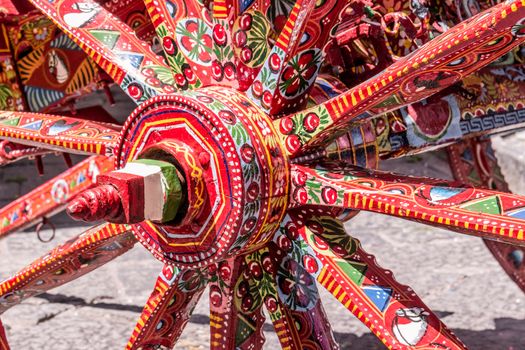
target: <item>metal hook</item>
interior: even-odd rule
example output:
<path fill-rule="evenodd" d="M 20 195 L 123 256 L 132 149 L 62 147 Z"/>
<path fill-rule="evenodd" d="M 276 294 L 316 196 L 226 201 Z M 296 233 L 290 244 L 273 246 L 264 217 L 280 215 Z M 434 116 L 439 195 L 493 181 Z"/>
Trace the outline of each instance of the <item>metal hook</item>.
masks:
<path fill-rule="evenodd" d="M 43 243 L 48 243 L 52 241 L 55 237 L 56 228 L 54 224 L 47 218 L 43 217 L 41 222 L 40 223 L 36 225 L 36 229 L 37 238 Z M 52 231 L 51 235 L 47 240 L 42 238 L 41 233 L 42 230 L 46 225 L 50 227 Z"/>

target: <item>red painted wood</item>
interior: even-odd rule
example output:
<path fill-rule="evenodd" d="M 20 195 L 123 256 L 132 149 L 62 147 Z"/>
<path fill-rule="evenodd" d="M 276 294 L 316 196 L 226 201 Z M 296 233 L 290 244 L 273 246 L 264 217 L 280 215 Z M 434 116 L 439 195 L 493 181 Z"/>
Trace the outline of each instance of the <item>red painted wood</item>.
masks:
<path fill-rule="evenodd" d="M 394 63 L 380 74 L 356 86 L 323 104 L 275 121 L 276 128 L 280 126 L 281 138 L 287 147 L 287 153 L 292 156 L 322 145 L 338 136 L 337 130 L 344 130 L 350 123 L 389 111 L 420 100 L 456 83 L 469 74 L 483 67 L 521 43 L 525 38 L 517 30 L 521 24 L 523 9 L 521 1 L 515 1 L 499 4 L 451 29 L 417 50 Z M 318 120 L 310 129 L 308 121 L 313 115 Z M 298 127 L 291 130 L 282 126 L 291 122 Z M 499 44 L 491 45 L 496 40 Z"/>
<path fill-rule="evenodd" d="M 119 169 L 139 158 L 168 161 L 177 168 L 184 192 L 182 209 L 174 220 L 160 223 L 144 221 L 143 210 L 152 196 L 126 175 L 100 174 L 101 187 L 81 195 L 75 213 L 90 220 L 104 217 L 121 222 L 140 222 L 131 229 L 109 225 L 94 229 L 59 248 L 0 285 L 0 290 L 8 308 L 28 296 L 74 279 L 129 249 L 137 239 L 165 265 L 129 342 L 128 348 L 173 347 L 205 286 L 210 283 L 211 348 L 256 348 L 262 346 L 263 305 L 268 310 L 283 348 L 337 348 L 315 284 L 315 278 L 390 348 L 464 347 L 410 289 L 397 283 L 389 270 L 381 269 L 357 241 L 345 233 L 338 218 L 350 218 L 361 209 L 397 216 L 474 235 L 523 244 L 525 199 L 511 194 L 456 185 L 445 181 L 379 173 L 352 166 L 376 167 L 380 158 L 432 147 L 441 133 L 430 125 L 445 118 L 440 100 L 450 93 L 462 93 L 476 77 L 457 85 L 461 79 L 523 42 L 523 2 L 507 1 L 487 10 L 430 41 L 430 37 L 443 32 L 446 25 L 477 12 L 460 4 L 431 10 L 426 3 L 397 1 L 346 3 L 342 1 L 216 1 L 212 2 L 152 0 L 119 2 L 60 0 L 32 0 L 140 105 L 121 129 L 86 120 L 33 114 L 3 112 L 0 116 L 0 138 L 26 145 L 20 152 L 39 152 L 40 148 L 115 156 Z M 509 81 L 520 78 L 510 74 L 496 82 L 483 75 L 481 88 L 507 87 L 510 94 L 483 106 L 487 113 L 522 106 L 521 96 Z M 395 138 L 411 127 L 426 141 L 394 147 Z M 312 87 L 319 71 L 337 73 L 350 87 L 349 91 L 331 78 Z M 24 77 L 45 76 L 47 66 L 23 65 L 18 65 Z M 417 121 L 415 127 L 399 117 L 401 112 L 383 113 L 406 105 Z M 3 55 L 0 82 L 15 82 Z M 462 112 L 479 114 L 478 105 L 460 100 Z M 477 166 L 482 182 L 493 179 L 481 160 Z M 56 28 L 50 22 L 27 35 L 38 41 L 44 29 Z M 6 89 L 0 90 L 0 103 L 14 107 Z M 153 54 L 150 45 L 164 49 L 167 62 Z M 506 264 L 517 263 L 512 251 L 497 250 L 507 256 Z M 28 222 L 40 214 L 27 212 L 27 203 L 22 203 Z M 40 57 L 50 53 L 51 41 L 44 45 Z M 23 59 L 25 40 L 16 49 Z M 310 94 L 315 106 L 304 109 Z M 139 8 L 136 22 L 128 12 Z M 445 24 L 432 18 L 438 11 Z M 76 50 L 79 60 L 91 61 Z M 507 55 L 496 63 L 505 67 Z M 326 54 L 332 64 L 322 66 Z M 358 84 L 378 72 L 378 76 Z M 418 103 L 436 93 L 442 94 Z"/>
<path fill-rule="evenodd" d="M 23 145 L 18 144 L 8 141 L 2 141 L 0 144 L 0 166 L 6 165 L 10 163 L 15 162 L 22 159 L 45 155 L 51 153 L 51 151 L 42 148 Z"/>
<path fill-rule="evenodd" d="M 281 345 L 282 349 L 338 349 L 339 347 L 334 338 L 330 324 L 327 319 L 315 282 L 304 269 L 287 256 L 285 251 L 280 249 L 276 244 L 270 243 L 266 247 L 245 256 L 244 271 L 236 293 L 236 303 L 242 310 L 250 311 L 263 304 L 268 312 Z"/>
<path fill-rule="evenodd" d="M 10 350 L 10 349 L 5 332 L 5 330 L 0 320 L 0 349 L 3 350 Z"/>
<path fill-rule="evenodd" d="M 101 156 L 92 156 L 81 162 L 26 194 L 0 209 L 0 238 L 28 226 L 33 225 L 40 221 L 45 217 L 48 218 L 61 211 L 65 207 L 66 203 L 80 193 L 93 185 L 98 174 L 113 170 L 114 166 L 114 162 L 112 158 Z"/>
<path fill-rule="evenodd" d="M 240 349 L 247 350 L 253 348 L 262 348 L 264 343 L 263 327 L 265 319 L 261 303 L 247 307 L 246 299 L 241 299 L 240 296 L 245 296 L 247 292 L 243 276 L 248 273 L 248 266 L 242 257 L 237 257 L 215 264 L 211 264 L 208 268 L 210 276 L 209 291 L 210 313 L 210 349 Z"/>
<path fill-rule="evenodd" d="M 80 119 L 34 113 L 20 112 L 0 112 L 0 138 L 29 146 L 36 146 L 53 150 L 73 153 L 86 154 L 99 154 L 109 156 L 113 155 L 113 150 L 117 144 L 118 138 L 118 126 L 109 127 L 105 124 Z"/>
<path fill-rule="evenodd" d="M 458 183 L 449 183 L 444 180 L 413 177 L 348 167 L 333 164 L 325 168 L 313 169 L 298 165 L 292 165 L 292 178 L 305 179 L 293 187 L 293 207 L 312 205 L 364 210 L 398 217 L 489 239 L 524 245 L 525 221 L 517 214 L 525 209 L 525 198 L 517 195 L 465 186 Z"/>
<path fill-rule="evenodd" d="M 148 44 L 137 38 L 133 30 L 114 16 L 110 12 L 93 0 L 86 0 L 80 3 L 73 0 L 60 0 L 52 3 L 41 0 L 31 0 L 32 4 L 39 9 L 50 18 L 69 36 L 118 84 L 136 101 L 140 102 L 156 94 L 163 92 L 168 93 L 174 91 L 173 83 L 173 76 L 162 58 L 153 53 Z"/>
<path fill-rule="evenodd" d="M 127 345 L 125 349 L 142 349 L 160 347 L 172 349 L 184 328 L 207 283 L 207 271 L 187 270 L 181 271 L 166 264 L 157 280 L 152 293 L 148 299 Z"/>
<path fill-rule="evenodd" d="M 0 314 L 17 304 L 30 297 L 44 292 L 80 277 L 112 260 L 131 249 L 136 241 L 129 226 L 104 224 L 93 228 L 57 247 L 18 272 L 13 276 L 0 283 L 0 297 L 3 301 L 0 307 Z"/>
<path fill-rule="evenodd" d="M 493 188 L 506 192 L 510 192 L 508 185 L 502 175 L 498 163 L 491 146 L 490 140 L 473 139 L 464 141 L 448 148 L 449 163 L 455 178 L 464 183 L 468 183 L 486 188 Z M 523 264 L 523 257 L 525 253 L 525 248 L 488 240 L 483 241 L 491 253 L 511 279 L 525 292 L 525 264 Z"/>
<path fill-rule="evenodd" d="M 298 210 L 285 219 L 274 240 L 303 271 L 313 277 L 344 306 L 375 334 L 386 347 L 392 349 L 416 349 L 430 347 L 440 344 L 450 349 L 466 349 L 465 345 L 450 331 L 417 295 L 413 289 L 397 282 L 392 272 L 381 267 L 376 262 L 375 257 L 364 250 L 359 241 L 346 233 L 343 224 L 321 208 L 310 208 L 303 210 Z"/>

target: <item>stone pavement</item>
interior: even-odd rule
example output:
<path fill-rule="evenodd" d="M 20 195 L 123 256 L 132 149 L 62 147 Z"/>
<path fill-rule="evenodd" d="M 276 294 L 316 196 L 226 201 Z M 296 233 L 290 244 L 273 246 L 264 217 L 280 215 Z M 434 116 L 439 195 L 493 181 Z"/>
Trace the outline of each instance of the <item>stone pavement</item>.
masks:
<path fill-rule="evenodd" d="M 525 297 L 500 268 L 479 239 L 392 218 L 366 213 L 362 213 L 346 225 L 350 233 L 360 238 L 365 249 L 376 256 L 380 265 L 393 271 L 399 282 L 410 285 L 442 319 L 471 349 L 490 350 L 525 350 Z M 12 349 L 123 349 L 162 265 L 138 244 L 132 251 L 81 279 L 24 302 L 5 313 L 2 317 Z M 40 243 L 32 230 L 20 232 L 0 241 L 0 277 L 5 278 L 57 244 L 79 233 L 85 228 L 62 217 L 55 221 L 62 224 L 54 241 L 47 244 Z M 342 349 L 384 349 L 378 340 L 332 297 L 320 288 L 324 304 Z M 208 349 L 209 334 L 207 298 L 203 297 L 176 347 L 182 349 Z M 520 182 L 525 184 L 522 177 L 525 160 L 521 163 L 511 157 L 509 145 L 514 138 L 495 143 L 515 176 L 507 177 L 516 190 Z M 439 163 L 434 160 L 394 163 L 390 166 L 404 171 L 435 176 Z M 264 349 L 279 349 L 277 339 L 269 322 L 265 327 L 267 341 Z M 7 176 L 3 169 L 0 176 Z"/>

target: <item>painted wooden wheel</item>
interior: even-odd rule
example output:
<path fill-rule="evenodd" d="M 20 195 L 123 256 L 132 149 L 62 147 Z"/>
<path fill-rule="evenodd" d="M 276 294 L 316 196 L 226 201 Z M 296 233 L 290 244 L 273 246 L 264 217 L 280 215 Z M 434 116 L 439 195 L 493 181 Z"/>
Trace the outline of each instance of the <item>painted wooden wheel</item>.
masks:
<path fill-rule="evenodd" d="M 118 16 L 127 11 L 114 2 L 87 0 L 30 0 L 43 24 L 37 26 L 29 13 L 23 23 L 44 46 L 27 54 L 31 41 L 24 41 L 20 28 L 6 22 L 19 71 L 10 81 L 0 116 L 0 164 L 54 152 L 87 154 L 91 156 L 61 175 L 0 210 L 1 238 L 66 206 L 71 217 L 86 221 L 106 220 L 60 246 L 0 284 L 0 314 L 25 299 L 75 279 L 127 252 L 138 242 L 165 264 L 128 343 L 127 349 L 166 349 L 174 347 L 204 289 L 209 288 L 212 349 L 254 349 L 262 347 L 263 307 L 268 311 L 283 349 L 338 349 L 319 296 L 317 283 L 324 287 L 390 349 L 462 349 L 467 348 L 408 286 L 401 285 L 345 229 L 343 223 L 363 210 L 413 221 L 483 238 L 496 259 L 523 290 L 525 270 L 513 257 L 525 244 L 525 198 L 508 192 L 485 136 L 522 125 L 524 87 L 514 82 L 515 66 L 501 74 L 485 67 L 490 64 L 504 70 L 525 39 L 523 19 L 525 12 L 522 1 L 510 0 L 484 10 L 458 9 L 458 17 L 470 18 L 445 31 L 459 19 L 444 9 L 439 21 L 433 21 L 423 4 L 395 12 L 363 2 L 315 1 L 146 0 L 129 5 L 148 11 L 149 18 Z M 43 114 L 73 97 L 98 89 L 93 80 L 98 69 L 105 74 L 103 82 L 115 82 L 137 105 L 122 126 L 95 120 Z M 450 165 L 457 182 L 387 173 L 376 170 L 379 161 L 449 145 Z M 497 89 L 506 86 L 508 95 L 490 100 L 475 92 L 477 88 Z M 0 331 L 0 348 L 8 349 L 6 336 Z M 68 185 L 82 174 L 84 180 L 74 187 Z M 88 56 L 73 56 L 82 51 Z"/>

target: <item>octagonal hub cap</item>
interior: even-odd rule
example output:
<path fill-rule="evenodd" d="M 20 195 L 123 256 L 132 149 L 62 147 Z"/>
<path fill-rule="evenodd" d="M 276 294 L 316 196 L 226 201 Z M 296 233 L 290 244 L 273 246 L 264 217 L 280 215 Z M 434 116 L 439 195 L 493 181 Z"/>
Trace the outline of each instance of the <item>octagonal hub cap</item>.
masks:
<path fill-rule="evenodd" d="M 140 158 L 156 159 L 174 162 L 181 172 L 186 194 L 185 208 L 182 208 L 183 215 L 173 222 L 162 225 L 144 222 L 137 225 L 136 236 L 156 257 L 163 261 L 182 267 L 195 267 L 202 266 L 257 247 L 269 240 L 283 218 L 288 202 L 289 171 L 288 162 L 268 116 L 253 104 L 241 93 L 223 88 L 206 88 L 179 94 L 155 97 L 138 108 L 127 121 L 121 136 L 121 142 L 117 160 L 117 167 L 122 168 L 130 161 Z"/>

